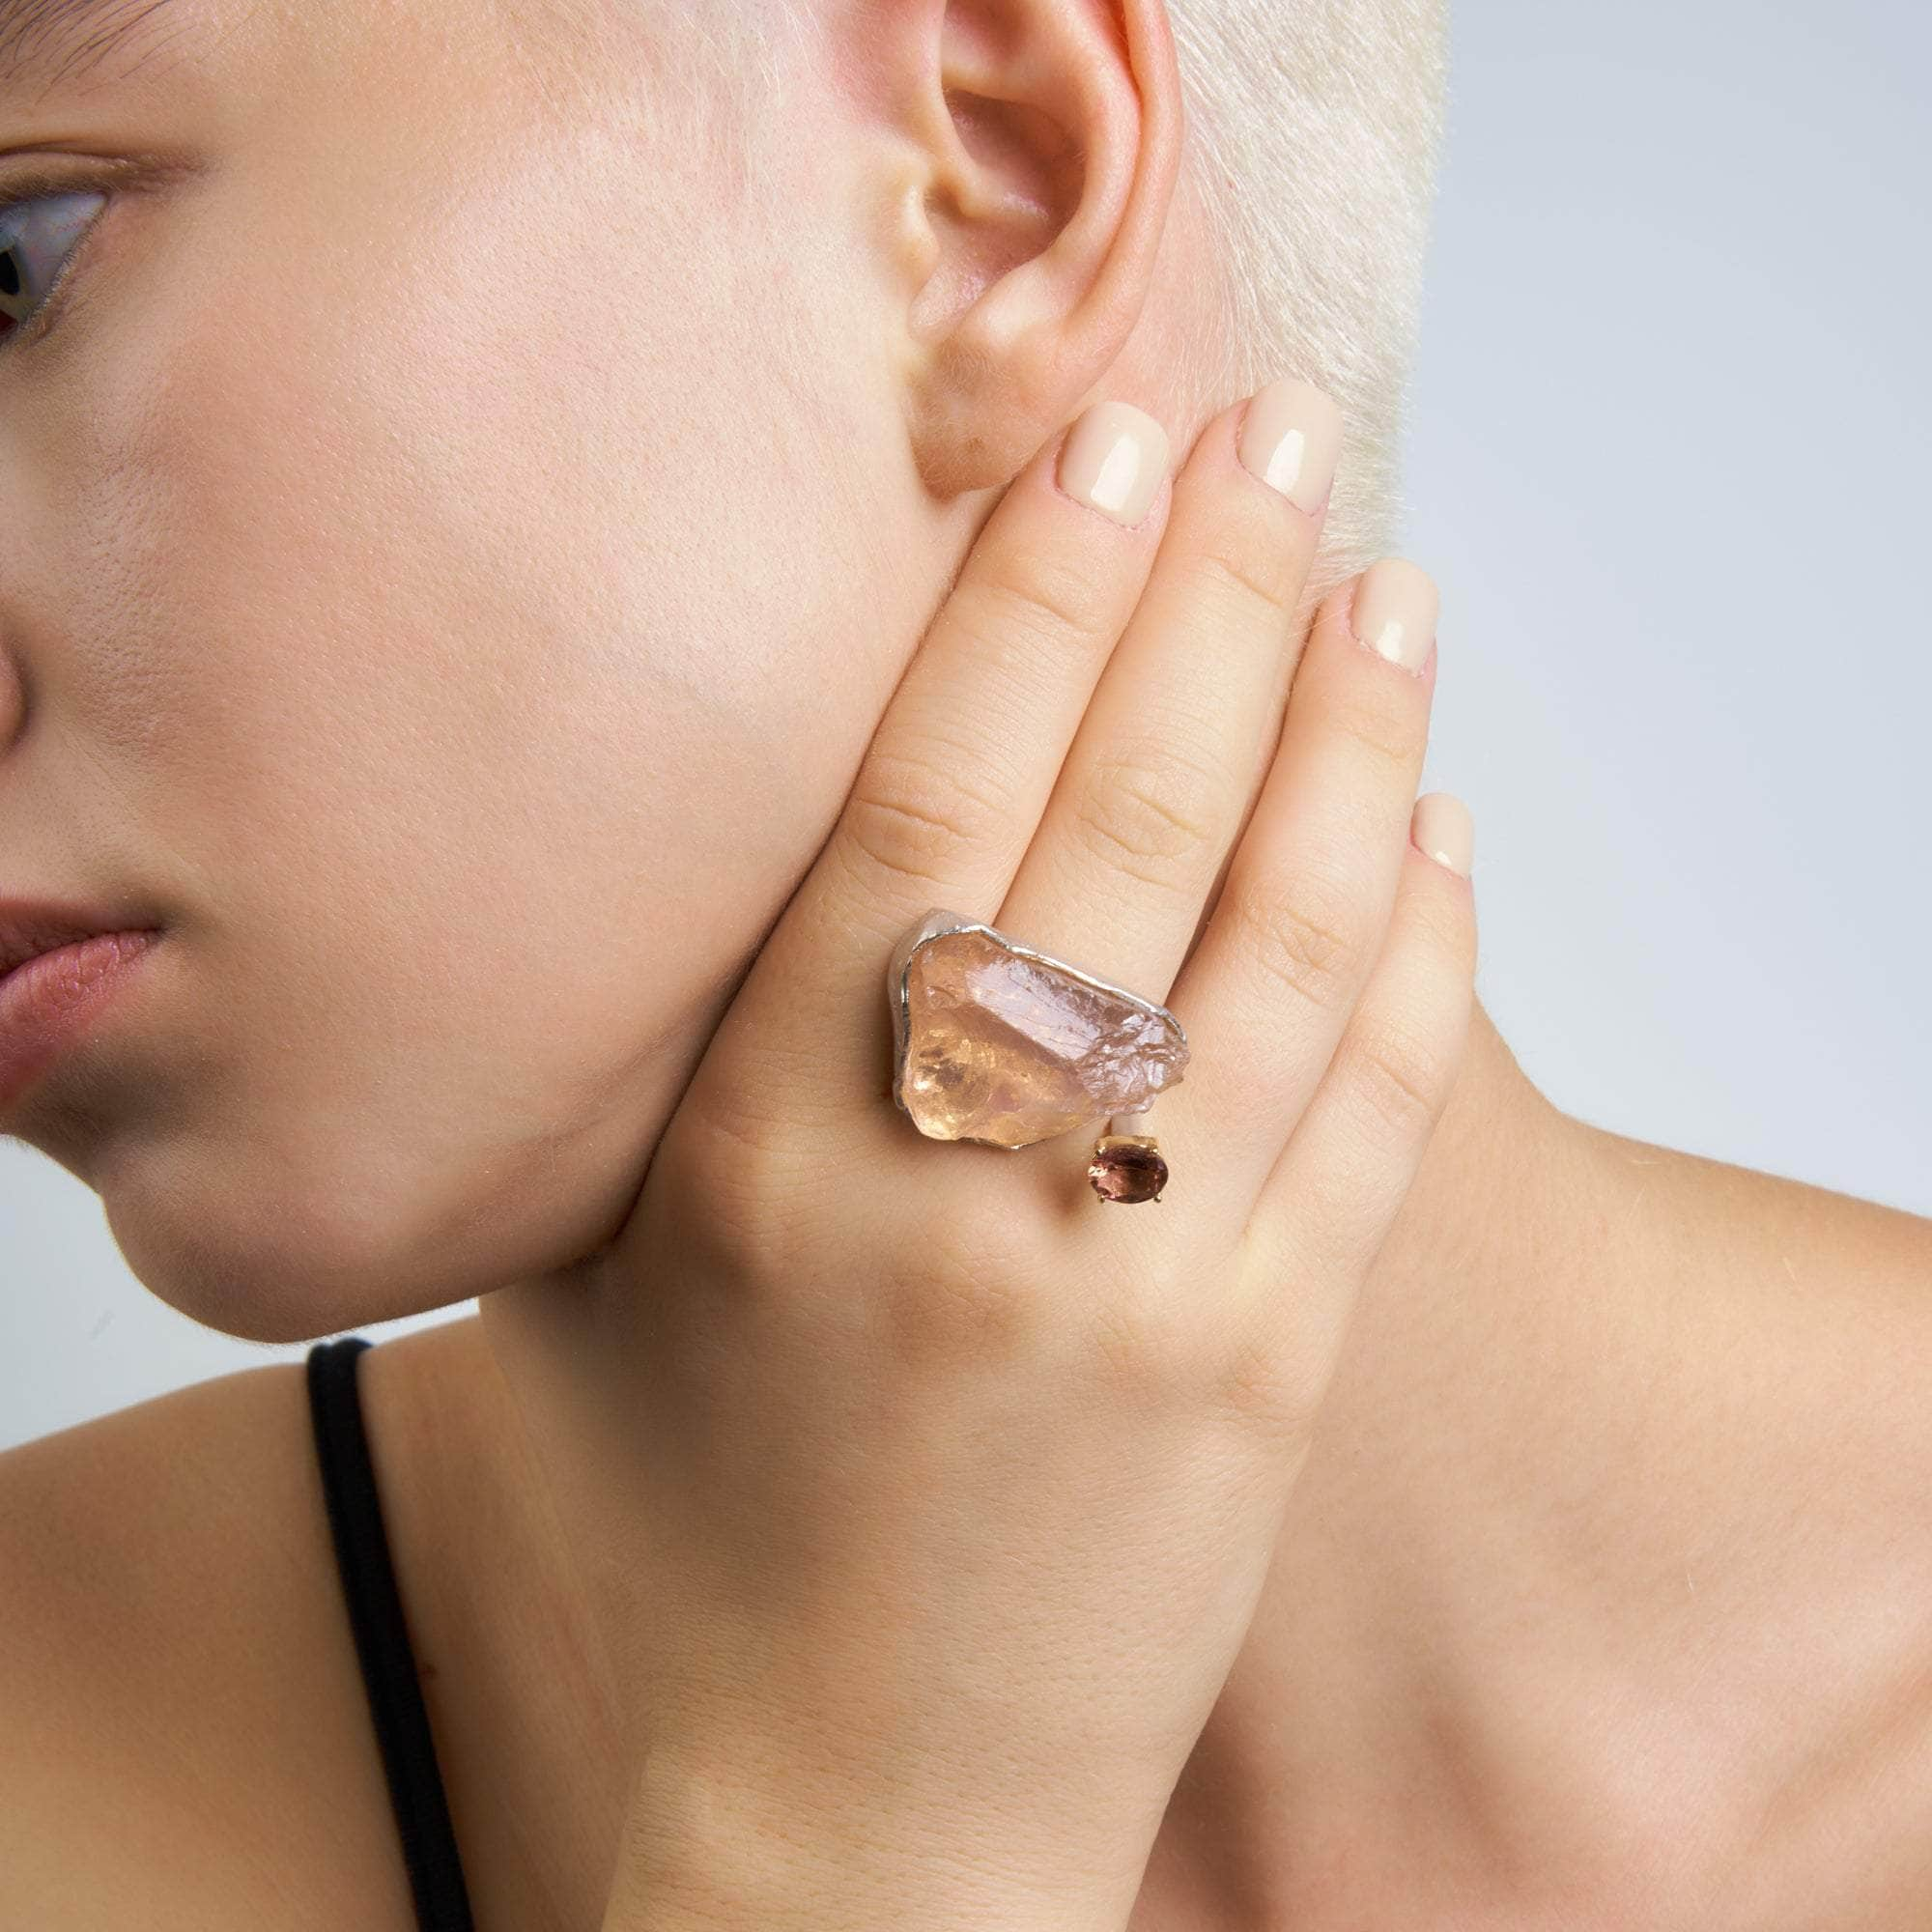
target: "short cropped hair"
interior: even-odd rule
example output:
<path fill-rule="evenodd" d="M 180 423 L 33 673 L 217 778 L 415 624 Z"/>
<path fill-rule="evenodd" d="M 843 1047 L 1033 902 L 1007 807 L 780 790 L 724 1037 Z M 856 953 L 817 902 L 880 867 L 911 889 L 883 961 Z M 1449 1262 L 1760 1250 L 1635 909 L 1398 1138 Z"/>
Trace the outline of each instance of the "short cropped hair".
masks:
<path fill-rule="evenodd" d="M 1198 395 L 1219 407 L 1282 373 L 1302 376 L 1334 395 L 1345 414 L 1345 442 L 1311 593 L 1320 594 L 1394 548 L 1403 511 L 1400 458 L 1443 116 L 1446 76 L 1446 0 L 1168 0 L 1188 121 L 1186 164 L 1215 229 L 1224 284 L 1222 342 L 1197 350 Z"/>

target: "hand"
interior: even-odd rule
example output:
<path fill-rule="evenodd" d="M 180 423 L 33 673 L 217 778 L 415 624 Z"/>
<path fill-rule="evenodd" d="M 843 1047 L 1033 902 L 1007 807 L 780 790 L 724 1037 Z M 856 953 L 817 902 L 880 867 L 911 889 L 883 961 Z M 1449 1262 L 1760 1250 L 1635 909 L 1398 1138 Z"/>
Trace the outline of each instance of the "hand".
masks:
<path fill-rule="evenodd" d="M 1213 418 L 1169 489 L 1158 425 L 1106 403 L 1031 461 L 997 505 L 884 717 L 837 827 L 750 971 L 661 1142 L 623 1235 L 576 1279 L 486 1295 L 481 1313 L 549 1473 L 621 1676 L 642 1767 L 607 1926 L 1125 1925 L 1168 1798 L 1242 1641 L 1353 1297 L 1398 1210 L 1452 1081 L 1469 1009 L 1475 934 L 1469 883 L 1408 840 L 1434 681 L 1434 587 L 1413 564 L 1385 559 L 1298 620 L 1321 523 L 1240 463 L 1241 405 Z M 1084 1179 L 1092 1129 L 1012 1151 L 926 1140 L 891 1105 L 886 961 L 900 931 L 934 904 L 988 919 L 1014 937 L 1175 1008 L 1193 1059 L 1150 1119 L 1175 1175 L 1157 1206 L 1102 1206 Z M 1133 430 L 1155 481 L 1147 514 L 1126 525 L 1065 492 Z M 1409 647 L 1410 667 L 1357 642 L 1350 620 Z M 1453 800 L 1422 815 L 1465 831 Z"/>

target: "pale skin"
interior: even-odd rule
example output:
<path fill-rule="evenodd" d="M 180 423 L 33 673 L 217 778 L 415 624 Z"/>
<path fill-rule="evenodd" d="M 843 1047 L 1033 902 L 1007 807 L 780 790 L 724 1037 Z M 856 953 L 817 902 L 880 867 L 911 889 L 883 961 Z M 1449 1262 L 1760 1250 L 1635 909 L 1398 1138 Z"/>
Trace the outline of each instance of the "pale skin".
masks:
<path fill-rule="evenodd" d="M 1071 203 L 1041 149 L 944 139 L 940 9 L 841 12 L 782 206 L 728 207 L 704 156 L 651 132 L 647 52 L 617 42 L 566 73 L 523 57 L 480 0 L 416 13 L 174 1 L 151 39 L 84 77 L 0 86 L 0 185 L 58 156 L 79 192 L 118 155 L 163 150 L 188 171 L 112 204 L 56 328 L 0 349 L 0 886 L 125 898 L 168 927 L 142 1008 L 88 1044 L 4 1124 L 90 1182 L 143 1283 L 201 1321 L 266 1339 L 328 1333 L 484 1293 L 486 1317 L 384 1346 L 362 1367 L 390 1522 L 479 1923 L 598 1926 L 629 1825 L 638 1687 L 611 1664 L 611 1608 L 585 1577 L 583 1533 L 499 1313 L 632 1227 L 639 1181 L 745 968 L 831 830 L 900 674 L 1003 492 L 1093 400 L 1124 399 L 1235 485 L 1235 400 L 1172 392 L 1203 240 L 1174 173 L 1180 129 L 1157 5 L 1127 8 L 1125 37 L 1075 9 L 1015 3 L 1009 53 L 1090 158 Z M 1134 1932 L 1385 1925 L 1917 1928 L 1932 1911 L 1932 1613 L 1931 1224 L 1861 1202 L 1607 1135 L 1551 1107 L 1477 1009 L 1438 1126 L 1350 1313 L 1244 1635 L 1159 1823 L 1132 1914 Z M 39 1925 L 408 1925 L 407 1897 L 321 1520 L 298 1374 L 276 1367 L 191 1388 L 0 1458 L 0 1921 Z M 1018 915 L 1050 949 L 1101 930 L 1128 984 L 1157 979 L 1175 928 L 1086 908 L 1062 931 L 1043 890 Z M 788 365 L 745 287 L 793 291 Z M 1280 663 L 1309 662 L 1319 553 Z M 630 1549 L 627 1591 L 666 1581 Z"/>

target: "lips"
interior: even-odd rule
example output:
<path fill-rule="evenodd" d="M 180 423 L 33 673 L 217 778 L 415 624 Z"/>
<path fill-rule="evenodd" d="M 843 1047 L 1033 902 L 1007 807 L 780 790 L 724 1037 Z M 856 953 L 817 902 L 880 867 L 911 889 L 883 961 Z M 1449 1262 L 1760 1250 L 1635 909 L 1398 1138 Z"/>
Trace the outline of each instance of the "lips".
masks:
<path fill-rule="evenodd" d="M 141 929 L 141 923 L 114 914 L 97 914 L 89 910 L 51 903 L 0 898 L 0 980 L 30 959 L 99 934 L 122 930 Z"/>

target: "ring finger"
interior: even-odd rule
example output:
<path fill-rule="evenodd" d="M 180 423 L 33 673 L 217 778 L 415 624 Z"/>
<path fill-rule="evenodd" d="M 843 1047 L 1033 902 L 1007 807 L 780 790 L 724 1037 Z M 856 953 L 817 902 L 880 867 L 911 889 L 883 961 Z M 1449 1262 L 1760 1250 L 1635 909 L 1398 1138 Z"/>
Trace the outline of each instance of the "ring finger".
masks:
<path fill-rule="evenodd" d="M 1304 647 L 1279 747 L 1211 917 L 1170 995 L 1187 1029 L 1193 1055 L 1184 1081 L 1158 1102 L 1159 1134 L 1172 1138 L 1199 1186 L 1228 1190 L 1245 1212 L 1321 1079 L 1384 943 L 1426 751 L 1435 666 L 1436 586 L 1428 573 L 1405 557 L 1385 557 L 1321 603 Z"/>

